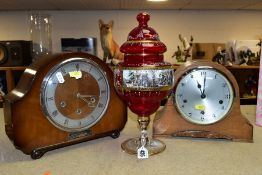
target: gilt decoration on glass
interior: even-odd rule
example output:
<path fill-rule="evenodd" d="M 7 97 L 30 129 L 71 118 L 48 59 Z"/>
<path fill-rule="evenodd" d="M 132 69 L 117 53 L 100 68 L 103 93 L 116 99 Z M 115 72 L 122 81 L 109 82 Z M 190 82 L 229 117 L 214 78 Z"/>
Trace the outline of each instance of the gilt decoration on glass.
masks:
<path fill-rule="evenodd" d="M 165 144 L 161 141 L 156 139 L 152 139 L 148 137 L 147 127 L 150 121 L 150 115 L 154 113 L 159 107 L 162 100 L 169 95 L 174 85 L 174 73 L 172 65 L 164 61 L 163 53 L 167 50 L 165 44 L 160 41 L 158 34 L 154 29 L 148 26 L 148 22 L 150 17 L 146 12 L 138 14 L 137 18 L 139 25 L 132 30 L 129 34 L 126 42 L 121 46 L 120 51 L 124 53 L 124 62 L 121 62 L 115 70 L 114 75 L 115 87 L 118 93 L 127 104 L 131 111 L 138 115 L 138 121 L 141 131 L 140 137 L 126 140 L 121 146 L 124 151 L 131 154 L 136 154 L 138 158 L 142 159 L 154 154 L 161 152 L 165 149 Z"/>

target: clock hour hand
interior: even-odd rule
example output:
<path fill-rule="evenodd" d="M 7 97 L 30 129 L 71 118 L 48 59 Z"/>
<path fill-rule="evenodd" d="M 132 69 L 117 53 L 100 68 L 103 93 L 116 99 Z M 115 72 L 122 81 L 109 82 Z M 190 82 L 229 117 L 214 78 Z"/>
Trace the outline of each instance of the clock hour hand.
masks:
<path fill-rule="evenodd" d="M 87 103 L 89 107 L 95 107 L 95 103 L 96 101 L 95 97 L 97 96 L 93 95 L 82 95 L 79 93 L 77 93 L 77 98 L 81 99 L 82 100 Z M 87 99 L 88 98 L 90 99 Z"/>
<path fill-rule="evenodd" d="M 202 96 L 203 93 L 201 88 L 202 86 L 201 85 L 197 80 L 197 87 L 200 91 Z"/>
<path fill-rule="evenodd" d="M 205 78 L 204 80 L 204 85 L 203 92 L 201 88 L 202 88 L 201 84 L 197 81 L 197 88 L 199 88 L 201 95 L 201 97 L 202 99 L 206 97 L 205 93 L 204 95 L 205 87 Z"/>

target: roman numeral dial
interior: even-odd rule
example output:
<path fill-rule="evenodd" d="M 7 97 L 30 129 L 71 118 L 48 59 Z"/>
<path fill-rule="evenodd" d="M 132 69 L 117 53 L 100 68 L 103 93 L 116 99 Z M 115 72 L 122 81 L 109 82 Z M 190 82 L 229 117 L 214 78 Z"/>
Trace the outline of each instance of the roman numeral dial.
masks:
<path fill-rule="evenodd" d="M 109 84 L 106 75 L 100 67 L 94 61 L 78 58 L 74 58 L 61 63 L 51 69 L 46 76 L 42 84 L 41 99 L 42 108 L 45 113 L 47 118 L 58 128 L 67 131 L 82 131 L 92 126 L 100 120 L 107 108 L 109 101 L 110 93 Z"/>

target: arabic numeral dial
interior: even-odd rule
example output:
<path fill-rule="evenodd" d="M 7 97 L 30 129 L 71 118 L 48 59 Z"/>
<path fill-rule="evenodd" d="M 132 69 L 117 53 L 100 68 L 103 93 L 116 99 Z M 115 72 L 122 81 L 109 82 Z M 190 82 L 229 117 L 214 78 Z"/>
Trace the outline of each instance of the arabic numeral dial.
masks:
<path fill-rule="evenodd" d="M 187 72 L 179 79 L 176 86 L 175 95 L 173 95 L 174 103 L 179 113 L 187 120 L 193 123 L 198 124 L 210 124 L 215 123 L 224 118 L 230 109 L 233 103 L 233 99 L 234 95 L 233 88 L 226 76 L 215 69 L 209 68 L 195 68 Z"/>

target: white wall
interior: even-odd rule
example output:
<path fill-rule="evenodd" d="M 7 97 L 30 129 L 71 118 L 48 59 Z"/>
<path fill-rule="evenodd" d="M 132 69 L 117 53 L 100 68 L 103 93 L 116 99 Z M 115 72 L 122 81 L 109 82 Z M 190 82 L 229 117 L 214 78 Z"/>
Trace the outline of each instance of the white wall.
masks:
<path fill-rule="evenodd" d="M 178 39 L 178 34 L 181 34 L 189 38 L 192 34 L 194 38 L 194 42 L 225 42 L 237 39 L 257 39 L 262 38 L 262 11 L 188 11 L 184 10 L 180 11 L 170 10 L 151 10 L 147 12 L 151 15 L 151 19 L 149 22 L 149 26 L 155 29 L 158 33 L 162 42 L 166 44 L 168 50 L 165 54 L 165 58 L 167 61 L 174 62 L 171 56 L 176 49 L 177 45 L 181 45 Z M 98 23 L 98 19 L 103 19 L 106 23 L 110 20 L 114 20 L 114 28 L 113 33 L 115 39 L 119 45 L 123 44 L 126 40 L 128 34 L 133 28 L 137 26 L 136 15 L 141 11 L 121 10 L 117 10 L 113 11 L 44 11 L 52 16 L 52 20 L 53 52 L 60 52 L 61 48 L 60 43 L 60 38 L 67 37 L 77 38 L 90 37 L 96 37 L 98 40 L 98 56 L 102 58 L 102 50 L 100 45 Z M 2 11 L 0 14 L 0 40 L 30 40 L 29 29 L 29 22 L 28 15 L 31 13 L 28 11 Z"/>

